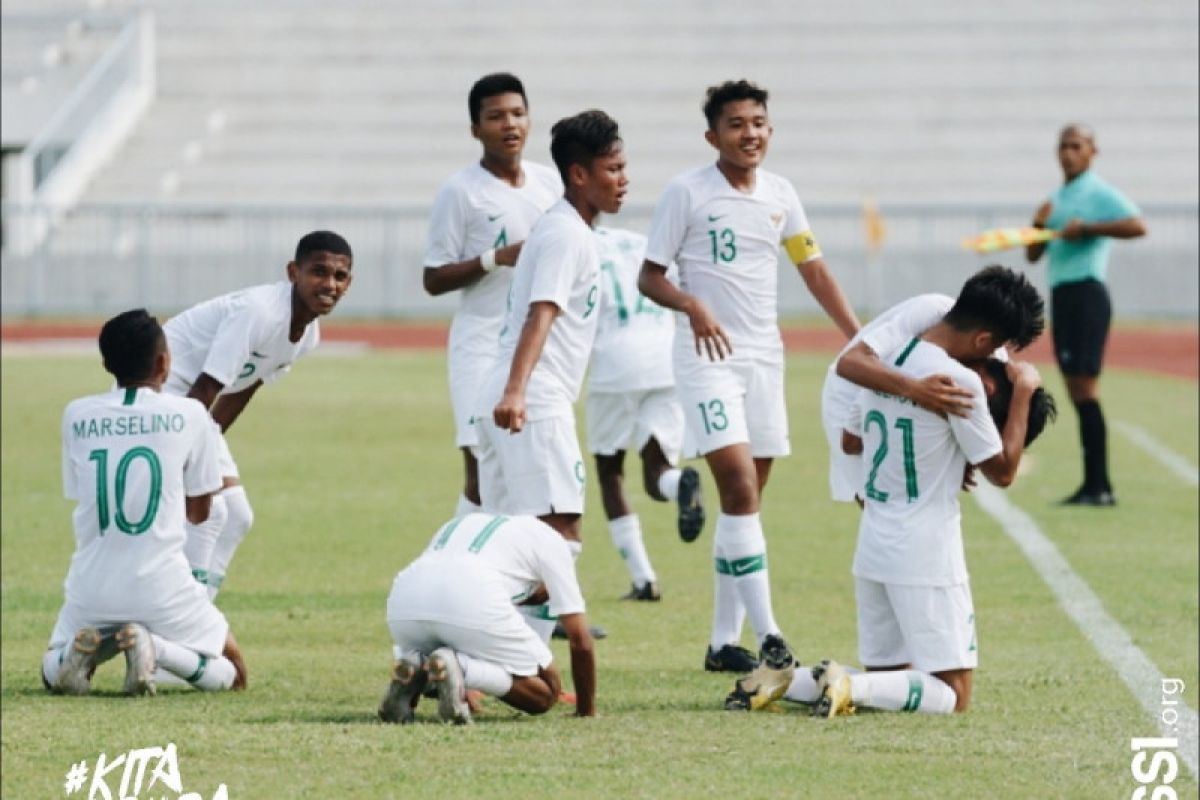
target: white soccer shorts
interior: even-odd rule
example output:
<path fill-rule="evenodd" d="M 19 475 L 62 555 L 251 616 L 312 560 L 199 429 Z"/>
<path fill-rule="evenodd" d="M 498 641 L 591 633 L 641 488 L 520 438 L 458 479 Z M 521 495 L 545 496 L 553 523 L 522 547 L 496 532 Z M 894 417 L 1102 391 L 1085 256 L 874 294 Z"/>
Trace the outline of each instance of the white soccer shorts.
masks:
<path fill-rule="evenodd" d="M 832 388 L 832 375 L 827 375 L 822 391 L 821 404 L 822 424 L 825 432 L 830 454 L 829 477 L 830 492 L 833 500 L 839 502 L 853 502 L 856 495 L 863 496 L 865 479 L 863 472 L 863 461 L 861 455 L 848 455 L 842 451 L 842 434 L 849 409 L 843 406 L 845 402 L 835 397 Z"/>
<path fill-rule="evenodd" d="M 55 650 L 69 643 L 80 628 L 90 626 L 106 631 L 130 622 L 140 623 L 154 634 L 210 658 L 219 656 L 223 653 L 229 628 L 226 618 L 208 597 L 206 589 L 188 574 L 183 572 L 186 577 L 179 590 L 166 602 L 141 604 L 136 607 L 121 608 L 119 599 L 115 598 L 111 607 L 103 610 L 65 603 L 59 613 L 48 647 Z"/>
<path fill-rule="evenodd" d="M 684 359 L 677 354 L 675 361 L 676 387 L 686 423 L 684 453 L 689 456 L 695 453 L 703 455 L 734 444 L 749 443 L 753 458 L 771 458 L 787 456 L 790 451 L 783 364 L 756 360 L 731 358 L 714 362 L 690 354 Z"/>
<path fill-rule="evenodd" d="M 669 463 L 677 465 L 682 447 L 684 424 L 683 413 L 673 386 L 632 392 L 589 392 L 586 401 L 586 422 L 588 449 L 591 454 L 608 456 L 624 450 L 641 451 L 652 437 L 658 442 Z"/>
<path fill-rule="evenodd" d="M 573 416 L 557 416 L 527 422 L 521 432 L 514 434 L 498 428 L 491 418 L 479 418 L 476 426 L 479 432 L 478 458 L 480 492 L 483 509 L 487 512 L 539 516 L 551 513 L 582 514 L 584 509 L 584 491 L 586 472 L 576 433 Z"/>
<path fill-rule="evenodd" d="M 476 417 L 479 412 L 478 404 L 480 392 L 491 370 L 496 354 L 492 351 L 482 353 L 452 346 L 448 354 L 448 372 L 450 393 L 455 426 L 455 445 L 460 448 L 478 446 L 478 435 L 476 427 Z"/>
<path fill-rule="evenodd" d="M 911 664 L 913 668 L 931 673 L 957 669 L 973 669 L 979 663 L 973 603 L 969 583 L 946 586 L 920 586 L 889 584 L 855 577 L 860 662 L 867 667 L 886 667 Z"/>
<path fill-rule="evenodd" d="M 513 607 L 510 617 L 500 624 L 491 622 L 487 628 L 476 628 L 430 620 L 402 620 L 389 618 L 388 626 L 401 657 L 414 662 L 419 660 L 417 653 L 426 656 L 436 649 L 444 646 L 473 657 L 498 665 L 511 675 L 522 676 L 533 676 L 552 663 L 552 653 Z"/>
<path fill-rule="evenodd" d="M 238 468 L 234 459 L 225 436 L 214 423 L 214 430 L 218 440 L 217 456 L 220 473 L 222 478 L 229 477 L 240 478 Z"/>

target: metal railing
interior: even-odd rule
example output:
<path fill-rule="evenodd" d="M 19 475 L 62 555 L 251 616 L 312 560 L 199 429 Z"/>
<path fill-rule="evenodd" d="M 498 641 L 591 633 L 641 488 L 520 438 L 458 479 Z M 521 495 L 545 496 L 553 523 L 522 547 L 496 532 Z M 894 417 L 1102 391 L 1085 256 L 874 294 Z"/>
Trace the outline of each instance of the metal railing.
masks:
<path fill-rule="evenodd" d="M 454 294 L 432 299 L 421 288 L 422 259 L 429 211 L 427 206 L 378 206 L 350 207 L 84 203 L 69 209 L 5 204 L 2 209 L 4 231 L 19 225 L 45 225 L 45 238 L 28 252 L 6 247 L 0 260 L 0 312 L 7 316 L 107 314 L 138 305 L 166 314 L 220 293 L 253 284 L 282 279 L 298 238 L 314 229 L 332 229 L 344 235 L 355 249 L 354 284 L 338 312 L 339 316 L 444 316 L 452 313 L 458 302 Z M 955 293 L 972 271 L 989 262 L 1025 266 L 1023 254 L 1013 250 L 982 258 L 960 248 L 961 239 L 994 226 L 1024 224 L 1032 207 L 1007 205 L 897 206 L 880 209 L 888 234 L 878 255 L 868 253 L 861 208 L 847 205 L 811 205 L 806 209 L 828 260 L 855 307 L 868 313 L 924 291 Z M 1198 303 L 1198 206 L 1172 204 L 1142 206 L 1150 232 L 1145 239 L 1116 243 L 1108 275 L 1118 316 L 1196 319 Z M 780 310 L 785 315 L 817 312 L 817 306 L 792 268 L 780 266 Z M 645 232 L 653 208 L 636 205 L 601 223 Z M 1035 283 L 1044 288 L 1044 271 L 1040 265 L 1027 268 Z"/>

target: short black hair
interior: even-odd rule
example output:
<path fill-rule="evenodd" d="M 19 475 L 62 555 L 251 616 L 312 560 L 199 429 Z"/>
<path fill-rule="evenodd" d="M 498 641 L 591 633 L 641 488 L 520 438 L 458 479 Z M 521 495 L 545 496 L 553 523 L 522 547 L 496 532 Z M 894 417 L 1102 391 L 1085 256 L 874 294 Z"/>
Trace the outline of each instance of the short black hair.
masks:
<path fill-rule="evenodd" d="M 313 253 L 322 251 L 345 256 L 353 262 L 353 255 L 349 244 L 343 237 L 334 232 L 321 230 L 308 233 L 299 240 L 295 253 L 294 260 L 298 262 Z"/>
<path fill-rule="evenodd" d="M 515 75 L 505 72 L 487 74 L 477 80 L 472 86 L 468 95 L 468 109 L 471 122 L 475 124 L 479 124 L 482 102 L 486 98 L 508 93 L 519 94 L 528 109 L 528 101 L 523 84 Z"/>
<path fill-rule="evenodd" d="M 955 303 L 943 320 L 958 331 L 968 331 L 982 328 L 996 336 L 1001 344 L 1011 343 L 1019 350 L 1027 346 L 1041 334 L 1045 327 L 1044 302 L 1037 290 L 1023 274 L 999 265 L 990 265 L 979 271 L 965 283 Z"/>
<path fill-rule="evenodd" d="M 995 390 L 988 400 L 989 412 L 999 431 L 1003 432 L 1007 420 L 1014 386 L 1008 376 L 1006 364 L 998 359 L 989 357 L 984 363 L 984 368 L 992 378 L 995 384 Z M 1028 447 L 1043 431 L 1047 423 L 1056 420 L 1057 412 L 1055 400 L 1043 387 L 1037 387 L 1031 398 L 1024 446 Z"/>
<path fill-rule="evenodd" d="M 702 108 L 710 129 L 715 130 L 723 108 L 728 103 L 741 100 L 752 100 L 762 105 L 765 109 L 767 105 L 768 91 L 745 79 L 734 81 L 728 81 L 716 86 L 709 87 L 706 92 L 706 98 Z"/>
<path fill-rule="evenodd" d="M 151 316 L 143 307 L 121 313 L 107 321 L 99 333 L 99 347 L 105 368 L 123 386 L 149 378 L 153 372 L 155 358 L 166 350 L 167 344 L 162 328 L 155 317 Z"/>
<path fill-rule="evenodd" d="M 589 169 L 595 158 L 611 154 L 621 142 L 618 123 L 603 111 L 592 109 L 560 120 L 554 124 L 551 130 L 551 154 L 565 186 L 568 182 L 568 168 L 573 164 L 580 164 Z"/>

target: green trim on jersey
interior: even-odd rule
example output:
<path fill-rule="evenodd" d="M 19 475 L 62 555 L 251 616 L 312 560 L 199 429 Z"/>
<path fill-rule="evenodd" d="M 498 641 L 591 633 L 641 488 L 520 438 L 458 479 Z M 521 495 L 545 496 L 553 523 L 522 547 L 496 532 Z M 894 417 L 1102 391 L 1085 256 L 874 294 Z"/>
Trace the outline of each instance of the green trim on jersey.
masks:
<path fill-rule="evenodd" d="M 443 548 L 450 538 L 457 526 L 462 522 L 465 517 L 458 517 L 445 525 L 433 545 L 433 550 L 439 550 Z"/>
<path fill-rule="evenodd" d="M 132 406 L 136 399 L 137 391 L 137 387 L 125 387 L 125 395 L 122 402 L 122 405 L 127 406 Z"/>
<path fill-rule="evenodd" d="M 474 553 L 478 553 L 488 541 L 498 527 L 508 521 L 508 517 L 498 516 L 492 519 L 484 528 L 480 530 L 467 549 Z"/>
<path fill-rule="evenodd" d="M 549 604 L 547 603 L 534 607 L 533 612 L 533 616 L 538 619 L 547 620 L 558 620 L 557 616 L 550 613 Z"/>
<path fill-rule="evenodd" d="M 919 342 L 919 338 L 913 338 L 903 350 L 895 362 L 896 367 L 902 366 L 908 357 Z"/>

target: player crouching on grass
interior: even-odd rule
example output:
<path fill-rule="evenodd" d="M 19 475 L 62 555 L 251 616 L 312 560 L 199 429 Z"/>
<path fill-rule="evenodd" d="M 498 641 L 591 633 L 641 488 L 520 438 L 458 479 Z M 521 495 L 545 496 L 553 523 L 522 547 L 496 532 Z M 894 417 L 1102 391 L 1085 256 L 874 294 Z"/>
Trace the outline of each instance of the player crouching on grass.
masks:
<path fill-rule="evenodd" d="M 436 688 L 440 719 L 462 725 L 472 722 L 466 691 L 478 690 L 530 714 L 542 714 L 554 706 L 561 694 L 561 678 L 543 639 L 528 626 L 516 606 L 548 604 L 549 614 L 557 616 L 568 636 L 578 716 L 595 716 L 595 665 L 593 643 L 584 614 L 585 608 L 569 544 L 557 531 L 535 517 L 474 513 L 453 519 L 439 529 L 422 555 L 396 576 L 387 603 L 387 621 L 398 656 L 378 714 L 384 722 L 412 723 L 417 702 L 427 687 Z"/>
<path fill-rule="evenodd" d="M 193 580 L 184 549 L 184 521 L 203 522 L 209 513 L 212 494 L 221 488 L 218 434 L 204 407 L 194 400 L 161 393 L 172 363 L 165 336 L 157 320 L 141 309 L 122 313 L 105 323 L 98 338 L 104 366 L 116 378 L 117 389 L 74 400 L 63 415 L 63 475 L 66 498 L 77 501 L 74 517 L 76 546 L 65 583 L 66 598 L 42 662 L 42 680 L 50 692 L 87 695 L 96 666 L 124 651 L 127 667 L 124 689 L 127 694 L 155 694 L 157 682 L 186 683 L 206 691 L 246 687 L 246 668 L 224 615 L 212 604 L 203 585 Z"/>
<path fill-rule="evenodd" d="M 1042 299 L 1023 276 L 1003 267 L 990 267 L 969 280 L 943 320 L 883 358 L 907 379 L 918 381 L 941 374 L 970 393 L 971 407 L 964 416 L 942 415 L 920 408 L 909 398 L 863 388 L 848 419 L 842 449 L 864 454 L 863 494 L 865 503 L 854 560 L 860 660 L 868 672 L 852 674 L 832 660 L 796 673 L 782 696 L 801 702 L 817 702 L 816 713 L 825 716 L 852 714 L 855 704 L 886 710 L 948 713 L 968 708 L 977 656 L 975 617 L 963 550 L 958 493 L 970 468 L 977 468 L 991 483 L 1006 488 L 1015 478 L 1022 454 L 1055 415 L 1055 402 L 1040 386 L 1038 371 L 1029 363 L 979 359 L 1007 342 L 1021 346 L 1036 338 L 1044 326 Z M 758 709 L 773 699 L 761 685 L 745 705 Z M 780 683 L 764 679 L 760 683 L 773 689 Z"/>

